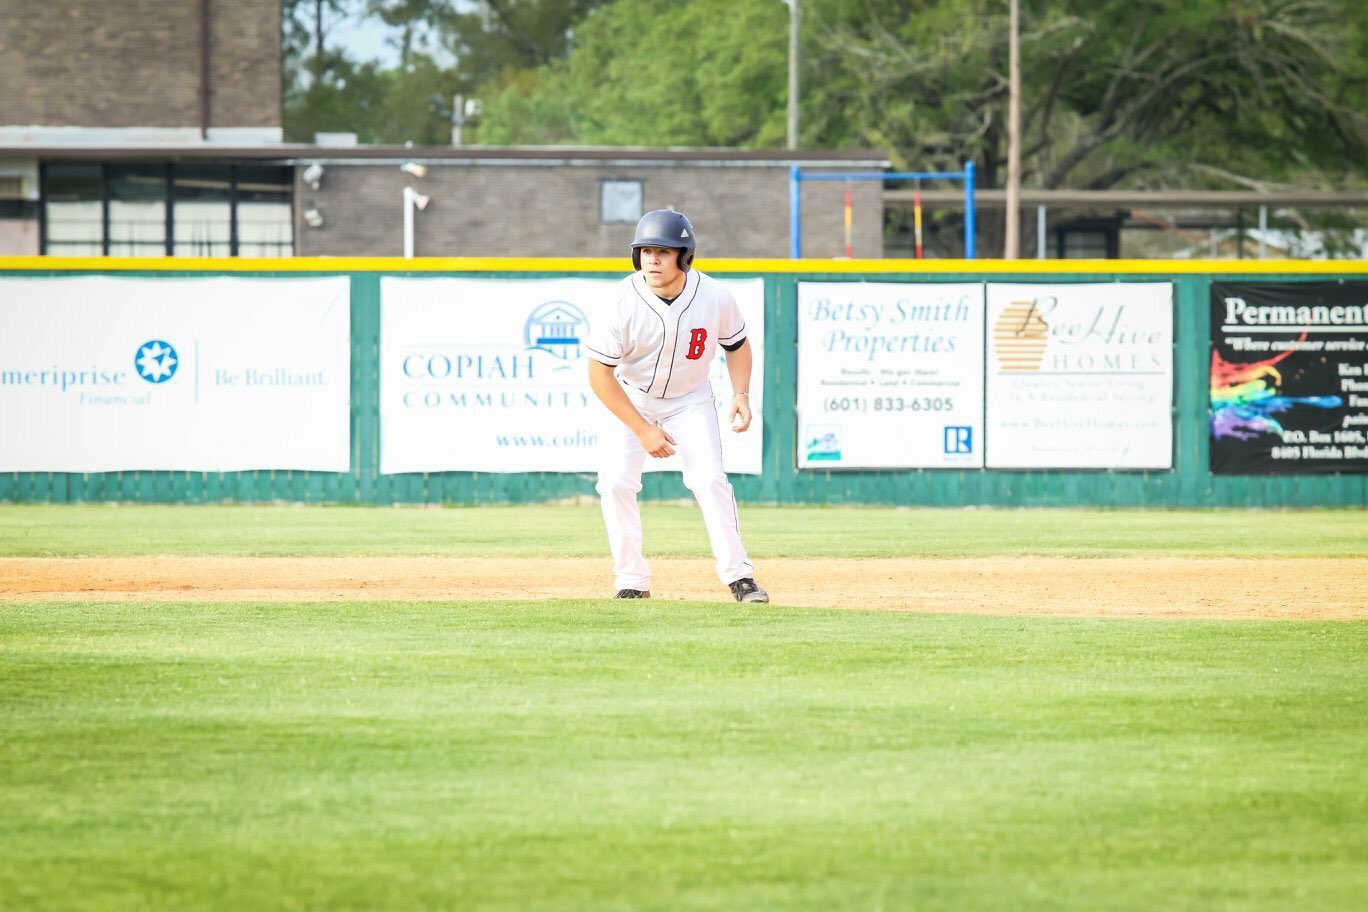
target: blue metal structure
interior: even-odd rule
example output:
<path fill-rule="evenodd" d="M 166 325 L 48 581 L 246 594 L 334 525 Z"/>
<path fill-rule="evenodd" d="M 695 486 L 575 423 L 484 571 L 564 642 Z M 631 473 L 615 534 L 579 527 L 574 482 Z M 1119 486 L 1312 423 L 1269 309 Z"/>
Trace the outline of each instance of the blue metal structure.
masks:
<path fill-rule="evenodd" d="M 806 181 L 884 180 L 926 180 L 939 179 L 963 181 L 965 198 L 965 221 L 964 230 L 966 259 L 975 259 L 975 167 L 973 161 L 966 161 L 962 172 L 860 172 L 804 174 L 797 163 L 790 166 L 791 259 L 801 258 L 801 182 Z"/>

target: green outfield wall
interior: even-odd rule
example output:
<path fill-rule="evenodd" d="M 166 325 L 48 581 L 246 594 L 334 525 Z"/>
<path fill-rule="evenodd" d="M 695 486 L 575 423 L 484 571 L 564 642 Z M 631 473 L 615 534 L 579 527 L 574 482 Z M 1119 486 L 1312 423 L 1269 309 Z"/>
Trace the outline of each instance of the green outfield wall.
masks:
<path fill-rule="evenodd" d="M 763 473 L 732 477 L 739 501 L 758 503 L 859 504 L 1020 507 L 1361 507 L 1368 504 L 1368 473 L 1251 475 L 1213 475 L 1208 464 L 1211 282 L 1355 282 L 1368 280 L 1368 261 L 866 261 L 701 259 L 700 268 L 720 277 L 762 277 L 766 288 Z M 1077 470 L 800 470 L 796 468 L 797 288 L 800 281 L 851 282 L 1172 282 L 1174 315 L 1173 469 L 1161 471 Z M 623 262 L 597 259 L 453 259 L 131 260 L 37 258 L 0 258 L 0 277 L 115 275 L 145 277 L 232 276 L 350 276 L 351 297 L 351 471 L 344 473 L 287 471 L 205 472 L 133 471 L 93 473 L 36 472 L 0 473 L 0 500 L 12 502 L 156 502 L 160 503 L 287 502 L 361 504 L 493 504 L 555 501 L 593 496 L 593 475 L 586 473 L 442 473 L 386 475 L 379 474 L 379 330 L 381 277 L 446 275 L 490 278 L 621 277 Z M 643 499 L 673 500 L 690 497 L 676 473 L 646 476 Z M 0 434 L 24 433 L 12 416 L 0 415 Z"/>

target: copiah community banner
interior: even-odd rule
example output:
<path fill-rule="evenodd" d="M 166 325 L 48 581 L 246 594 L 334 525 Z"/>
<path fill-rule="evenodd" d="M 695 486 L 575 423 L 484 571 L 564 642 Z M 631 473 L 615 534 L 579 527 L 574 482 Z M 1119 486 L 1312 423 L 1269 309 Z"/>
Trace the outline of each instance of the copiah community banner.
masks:
<path fill-rule="evenodd" d="M 800 282 L 798 288 L 798 468 L 975 468 L 983 466 L 983 284 L 928 284 Z"/>
<path fill-rule="evenodd" d="M 1172 286 L 1168 283 L 987 284 L 988 363 L 986 401 L 986 467 L 1010 469 L 1054 468 L 1163 469 L 1172 468 L 1173 338 Z"/>
<path fill-rule="evenodd" d="M 380 406 L 380 473 L 457 471 L 502 472 L 588 472 L 597 470 L 596 445 L 605 422 L 617 421 L 588 388 L 585 341 L 595 321 L 607 318 L 617 282 L 611 279 L 381 278 Z M 764 359 L 764 295 L 762 279 L 722 280 L 739 303 L 753 352 L 751 402 L 755 418 L 748 432 L 730 433 L 724 412 L 733 395 L 722 357 L 713 362 L 711 376 L 722 427 L 724 467 L 731 473 L 760 474 L 761 462 Z M 647 471 L 679 471 L 682 465 L 678 457 L 647 460 Z"/>
<path fill-rule="evenodd" d="M 1214 474 L 1368 473 L 1368 282 L 1311 282 L 1307 283 L 1215 283 L 1211 284 L 1210 467 Z"/>
<path fill-rule="evenodd" d="M 350 314 L 348 278 L 134 278 L 93 276 L 61 278 L 0 278 L 0 471 L 93 472 L 128 470 L 215 471 L 287 469 L 347 472 L 350 464 Z"/>

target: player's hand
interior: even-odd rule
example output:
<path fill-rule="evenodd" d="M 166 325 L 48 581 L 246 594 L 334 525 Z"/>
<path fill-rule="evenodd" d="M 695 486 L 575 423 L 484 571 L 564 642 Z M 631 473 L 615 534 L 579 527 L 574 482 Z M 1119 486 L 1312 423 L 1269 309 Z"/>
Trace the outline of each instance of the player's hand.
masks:
<path fill-rule="evenodd" d="M 738 433 L 746 431 L 751 424 L 753 417 L 748 396 L 739 394 L 734 396 L 728 414 L 728 419 L 733 431 Z"/>
<path fill-rule="evenodd" d="M 675 453 L 674 445 L 675 441 L 664 429 L 654 425 L 649 425 L 637 433 L 638 438 L 644 450 L 653 457 L 660 458 L 667 457 Z"/>

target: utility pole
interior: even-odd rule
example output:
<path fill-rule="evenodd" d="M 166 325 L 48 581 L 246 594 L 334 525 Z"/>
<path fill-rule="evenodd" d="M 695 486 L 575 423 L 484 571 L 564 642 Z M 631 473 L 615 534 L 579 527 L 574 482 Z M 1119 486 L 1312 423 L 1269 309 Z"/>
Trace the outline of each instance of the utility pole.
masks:
<path fill-rule="evenodd" d="M 1019 200 L 1021 173 L 1020 150 L 1020 71 L 1019 48 L 1019 0 L 1010 0 L 1009 57 L 1008 165 L 1007 169 L 1004 250 L 1004 259 L 1017 259 L 1019 250 Z"/>
<path fill-rule="evenodd" d="M 788 150 L 797 150 L 798 144 L 799 114 L 798 110 L 799 96 L 799 40 L 800 0 L 789 0 L 790 10 L 790 25 L 788 71 L 787 145 Z"/>

